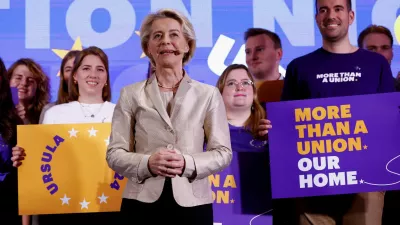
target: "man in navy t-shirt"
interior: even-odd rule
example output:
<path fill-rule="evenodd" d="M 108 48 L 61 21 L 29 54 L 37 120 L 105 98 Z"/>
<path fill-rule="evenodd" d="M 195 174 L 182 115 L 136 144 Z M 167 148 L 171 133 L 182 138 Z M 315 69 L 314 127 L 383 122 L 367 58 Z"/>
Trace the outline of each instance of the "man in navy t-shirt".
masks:
<path fill-rule="evenodd" d="M 284 101 L 357 95 L 381 93 L 394 91 L 393 79 L 389 63 L 382 55 L 353 46 L 349 41 L 348 32 L 349 26 L 354 22 L 354 13 L 351 8 L 351 0 L 316 0 L 316 21 L 323 38 L 323 46 L 310 54 L 294 59 L 287 68 L 283 91 L 281 100 Z M 274 224 L 288 224 L 315 225 L 319 224 L 330 225 L 381 225 L 383 202 L 383 192 L 368 193 L 301 198 L 282 201 L 278 208 L 274 207 Z M 292 212 L 288 209 L 292 205 Z M 291 212 L 297 216 L 292 217 Z"/>

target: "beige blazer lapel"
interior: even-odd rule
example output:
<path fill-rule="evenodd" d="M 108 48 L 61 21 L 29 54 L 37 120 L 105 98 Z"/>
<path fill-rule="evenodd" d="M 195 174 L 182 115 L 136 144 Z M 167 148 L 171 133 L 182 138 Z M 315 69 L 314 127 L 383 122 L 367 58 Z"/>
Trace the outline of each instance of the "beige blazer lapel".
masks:
<path fill-rule="evenodd" d="M 163 120 L 171 127 L 172 127 L 172 124 L 167 112 L 165 108 L 163 107 L 163 103 L 161 99 L 159 88 L 157 82 L 158 81 L 154 78 L 157 77 L 153 74 L 148 80 L 148 84 L 146 87 L 146 91 L 151 100 L 152 101 L 155 108 L 160 115 Z"/>
<path fill-rule="evenodd" d="M 188 96 L 187 94 L 191 87 L 192 80 L 191 79 L 185 71 L 185 75 L 182 80 L 175 95 L 174 99 L 172 102 L 172 107 L 171 105 L 172 110 L 171 115 L 171 119 L 172 121 L 177 118 L 175 117 L 177 116 L 182 105 L 184 99 Z"/>

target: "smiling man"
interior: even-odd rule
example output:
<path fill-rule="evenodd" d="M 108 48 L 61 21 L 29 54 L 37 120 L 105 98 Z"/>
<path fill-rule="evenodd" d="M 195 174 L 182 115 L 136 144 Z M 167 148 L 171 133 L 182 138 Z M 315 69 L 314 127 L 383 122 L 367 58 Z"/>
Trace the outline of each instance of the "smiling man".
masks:
<path fill-rule="evenodd" d="M 315 51 L 304 56 L 297 58 L 290 62 L 287 68 L 282 96 L 282 101 L 323 98 L 382 93 L 394 91 L 393 79 L 389 63 L 382 55 L 351 45 L 348 34 L 349 26 L 353 23 L 355 15 L 351 5 L 351 0 L 316 0 L 316 22 L 323 38 L 323 46 Z M 276 213 L 280 218 L 274 218 L 274 224 L 329 225 L 381 225 L 384 194 L 380 192 L 371 193 L 364 193 L 341 195 L 299 198 L 281 205 L 282 210 L 274 208 L 275 212 L 280 211 L 283 213 Z M 290 216 L 284 214 L 286 205 L 296 205 L 294 221 L 286 221 Z"/>

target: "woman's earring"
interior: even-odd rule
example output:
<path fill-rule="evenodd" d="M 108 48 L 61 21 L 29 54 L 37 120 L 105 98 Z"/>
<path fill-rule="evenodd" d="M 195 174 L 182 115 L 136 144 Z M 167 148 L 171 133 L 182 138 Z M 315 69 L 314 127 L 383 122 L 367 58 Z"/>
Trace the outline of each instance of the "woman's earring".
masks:
<path fill-rule="evenodd" d="M 77 80 L 74 80 L 74 83 L 77 84 Z"/>

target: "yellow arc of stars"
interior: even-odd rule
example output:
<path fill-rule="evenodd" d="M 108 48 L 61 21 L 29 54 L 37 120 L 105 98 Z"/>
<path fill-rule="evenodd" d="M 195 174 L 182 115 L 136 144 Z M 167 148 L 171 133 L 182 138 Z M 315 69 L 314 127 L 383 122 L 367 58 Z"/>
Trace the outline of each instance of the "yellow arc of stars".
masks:
<path fill-rule="evenodd" d="M 143 51 L 140 57 L 141 58 L 147 57 L 146 56 L 144 52 Z M 135 32 L 139 37 L 140 35 L 140 31 L 135 31 Z"/>
<path fill-rule="evenodd" d="M 71 51 L 74 50 L 83 50 L 82 43 L 80 37 L 77 37 L 71 49 L 70 50 L 58 49 L 52 49 L 53 52 L 62 59 Z M 57 76 L 60 76 L 60 71 L 58 71 Z"/>
<path fill-rule="evenodd" d="M 400 43 L 400 16 L 398 16 L 395 22 L 394 27 L 394 31 L 396 39 L 397 39 L 398 43 Z"/>

